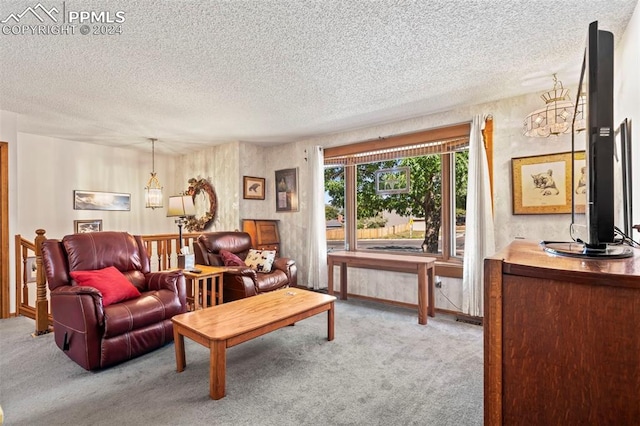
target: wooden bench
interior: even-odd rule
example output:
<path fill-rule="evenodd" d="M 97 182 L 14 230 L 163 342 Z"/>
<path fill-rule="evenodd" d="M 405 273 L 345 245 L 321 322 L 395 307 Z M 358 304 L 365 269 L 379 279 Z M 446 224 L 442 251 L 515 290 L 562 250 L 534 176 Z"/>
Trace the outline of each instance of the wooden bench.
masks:
<path fill-rule="evenodd" d="M 328 291 L 330 295 L 334 295 L 333 276 L 334 265 L 340 264 L 340 299 L 347 300 L 347 268 L 352 267 L 414 273 L 418 275 L 418 322 L 423 325 L 427 324 L 427 315 L 435 317 L 435 300 L 434 296 L 435 286 L 435 258 L 420 256 L 406 256 L 394 254 L 366 252 L 362 251 L 335 251 L 327 253 L 328 263 Z"/>

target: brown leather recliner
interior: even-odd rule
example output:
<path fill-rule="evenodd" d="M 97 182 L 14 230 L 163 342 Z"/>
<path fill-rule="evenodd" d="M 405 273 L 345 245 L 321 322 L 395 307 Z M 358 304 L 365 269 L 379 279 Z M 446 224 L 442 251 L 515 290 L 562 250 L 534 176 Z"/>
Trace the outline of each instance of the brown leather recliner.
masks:
<path fill-rule="evenodd" d="M 151 351 L 173 341 L 172 316 L 187 311 L 185 278 L 181 270 L 157 272 L 151 272 L 149 258 L 144 244 L 140 236 L 133 236 L 125 232 L 97 232 L 64 236 L 62 240 L 46 240 L 43 244 L 43 261 L 48 282 L 56 343 L 70 358 L 87 370 L 99 369 L 125 361 Z M 138 290 L 141 296 L 132 299 L 103 306 L 103 294 L 94 287 L 80 286 L 71 278 L 70 272 L 100 270 L 110 266 L 116 267 Z"/>
<path fill-rule="evenodd" d="M 286 258 L 276 258 L 273 264 L 271 272 L 267 273 L 257 272 L 249 267 L 236 267 L 225 272 L 223 282 L 223 300 L 227 302 L 244 298 L 290 286 L 295 286 L 297 282 L 297 268 L 294 260 Z M 216 266 L 225 266 L 220 254 L 221 249 L 233 253 L 241 259 L 245 260 L 250 248 L 252 247 L 251 236 L 245 232 L 212 232 L 200 234 L 194 246 L 196 264 Z"/>

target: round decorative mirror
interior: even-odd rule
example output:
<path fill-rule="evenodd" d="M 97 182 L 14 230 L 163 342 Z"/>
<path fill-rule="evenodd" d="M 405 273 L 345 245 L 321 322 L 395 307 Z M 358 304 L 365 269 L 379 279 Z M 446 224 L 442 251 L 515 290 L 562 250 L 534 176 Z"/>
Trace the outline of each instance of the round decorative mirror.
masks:
<path fill-rule="evenodd" d="M 191 195 L 194 203 L 195 211 L 195 215 L 186 219 L 185 228 L 190 232 L 196 232 L 203 231 L 215 218 L 217 206 L 217 198 L 214 190 L 210 183 L 204 179 L 198 179 L 193 178 L 189 179 L 189 187 L 185 193 Z"/>

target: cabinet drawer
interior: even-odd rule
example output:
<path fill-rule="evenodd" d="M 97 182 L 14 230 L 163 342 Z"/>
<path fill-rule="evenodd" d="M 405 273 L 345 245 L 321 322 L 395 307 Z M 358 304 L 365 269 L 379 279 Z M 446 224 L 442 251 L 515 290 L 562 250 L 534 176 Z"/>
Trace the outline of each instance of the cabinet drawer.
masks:
<path fill-rule="evenodd" d="M 279 243 L 279 238 L 277 224 L 276 222 L 268 221 L 256 221 L 256 228 L 257 232 L 256 235 L 257 239 L 256 243 L 259 245 L 265 245 L 270 244 Z"/>

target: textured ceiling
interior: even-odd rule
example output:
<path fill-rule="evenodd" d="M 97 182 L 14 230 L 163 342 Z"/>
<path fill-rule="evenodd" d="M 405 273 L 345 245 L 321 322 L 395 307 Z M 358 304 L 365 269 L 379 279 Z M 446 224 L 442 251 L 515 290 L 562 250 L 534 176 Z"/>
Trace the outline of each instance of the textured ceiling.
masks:
<path fill-rule="evenodd" d="M 16 25 L 53 24 L 41 11 L 42 24 L 31 11 L 15 19 L 30 6 L 36 10 L 58 8 L 58 24 L 64 12 L 83 11 L 125 12 L 120 35 L 82 35 L 77 23 L 74 35 L 0 35 L 0 109 L 19 113 L 19 131 L 86 142 L 150 150 L 149 137 L 158 138 L 157 152 L 186 153 L 213 144 L 237 140 L 261 144 L 284 143 L 312 136 L 382 123 L 548 89 L 552 86 L 551 74 L 556 72 L 566 86 L 576 85 L 589 21 L 599 20 L 600 28 L 612 31 L 618 42 L 639 0 L 544 0 L 534 1 L 491 0 L 269 1 L 72 1 L 0 1 L 0 25 L 13 31 Z"/>

